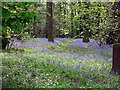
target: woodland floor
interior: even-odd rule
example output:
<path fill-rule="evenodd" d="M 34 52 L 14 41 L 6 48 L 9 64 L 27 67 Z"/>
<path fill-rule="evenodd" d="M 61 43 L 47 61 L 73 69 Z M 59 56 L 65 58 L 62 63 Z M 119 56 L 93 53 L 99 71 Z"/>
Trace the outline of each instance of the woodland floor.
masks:
<path fill-rule="evenodd" d="M 95 40 L 91 39 L 89 43 L 84 43 L 83 44 L 82 39 L 60 38 L 55 38 L 55 42 L 54 43 L 50 42 L 48 42 L 46 38 L 32 38 L 30 39 L 23 42 L 23 43 L 19 41 L 16 41 L 14 45 L 14 49 L 11 50 L 11 53 L 9 53 L 2 51 L 0 54 L 1 59 L 2 63 L 2 87 L 5 88 L 120 88 L 120 77 L 116 75 L 110 74 L 112 63 L 112 46 L 103 43 L 101 47 L 97 44 Z"/>

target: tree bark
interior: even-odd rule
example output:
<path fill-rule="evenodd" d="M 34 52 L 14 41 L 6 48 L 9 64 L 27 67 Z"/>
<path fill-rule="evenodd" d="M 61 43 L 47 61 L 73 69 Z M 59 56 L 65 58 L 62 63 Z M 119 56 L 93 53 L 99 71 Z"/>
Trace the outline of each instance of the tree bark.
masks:
<path fill-rule="evenodd" d="M 113 34 L 113 40 L 114 38 L 113 44 L 114 42 L 113 47 L 113 55 L 112 68 L 111 72 L 115 74 L 119 74 L 120 76 L 120 1 L 118 2 L 114 2 L 114 7 L 113 8 L 115 17 L 117 17 L 118 27 L 117 25 L 118 30 L 114 31 Z"/>
<path fill-rule="evenodd" d="M 34 16 L 33 29 L 33 36 L 36 38 L 38 36 L 37 23 L 36 17 Z M 36 5 L 33 6 L 34 10 L 36 10 L 38 6 Z M 27 8 L 26 10 L 28 10 Z"/>
<path fill-rule="evenodd" d="M 6 39 L 6 36 L 2 34 L 2 39 L 1 44 L 2 42 L 2 47 L 1 47 L 3 50 L 6 49 L 7 44 L 9 44 L 10 43 L 8 39 L 7 37 Z"/>
<path fill-rule="evenodd" d="M 89 37 L 89 30 L 88 32 L 87 30 L 83 32 L 83 42 L 90 42 Z"/>
<path fill-rule="evenodd" d="M 89 26 L 84 25 L 86 26 L 85 27 L 83 31 L 83 42 L 90 42 L 89 35 L 90 37 L 89 33 L 90 35 L 89 30 Z M 90 2 L 89 1 L 90 0 L 86 0 L 86 2 L 85 1 L 86 5 L 86 8 L 90 8 L 89 7 Z M 89 19 L 89 14 L 86 14 L 85 19 L 85 20 Z M 86 3 L 87 2 L 89 2 L 89 3 Z M 87 18 L 87 16 L 88 16 L 88 17 Z M 88 21 L 88 23 L 89 23 L 89 22 Z"/>
<path fill-rule="evenodd" d="M 79 27 L 78 25 L 79 30 L 77 30 L 77 36 L 78 34 L 80 38 L 81 37 L 80 33 L 82 32 L 81 21 L 80 13 L 80 9 L 79 9 L 81 5 L 81 1 L 80 3 L 81 0 L 78 0 L 78 4 L 79 6 L 78 10 L 79 20 Z"/>
<path fill-rule="evenodd" d="M 59 22 L 61 21 L 61 18 L 60 20 L 62 11 L 61 8 L 61 2 L 59 2 L 58 7 L 58 18 Z M 61 26 L 61 24 L 59 23 L 58 32 L 59 35 L 57 36 L 60 37 L 61 35 L 61 30 L 60 32 Z"/>
<path fill-rule="evenodd" d="M 120 44 L 116 45 L 113 45 L 113 56 L 112 69 L 112 73 L 117 74 L 119 74 L 120 76 Z"/>
<path fill-rule="evenodd" d="M 120 30 L 116 30 L 113 34 L 114 41 L 112 42 L 114 43 L 113 46 L 113 56 L 112 69 L 112 73 L 117 74 L 119 74 L 120 76 Z"/>
<path fill-rule="evenodd" d="M 71 39 L 74 35 L 74 24 L 73 26 L 74 22 L 73 23 L 74 14 L 73 7 L 72 6 L 74 5 L 72 1 L 71 3 Z"/>
<path fill-rule="evenodd" d="M 48 39 L 48 41 L 54 42 L 53 32 L 52 28 L 53 29 L 52 15 L 52 0 L 48 0 L 47 3 L 47 9 L 46 22 L 46 27 Z M 49 2 L 48 3 L 48 1 L 49 1 Z"/>
<path fill-rule="evenodd" d="M 120 1 L 118 2 L 114 2 L 113 11 L 114 9 L 114 17 L 116 17 L 118 23 L 118 27 L 116 28 L 120 28 Z M 115 0 L 115 1 L 116 1 L 117 0 Z"/>
<path fill-rule="evenodd" d="M 66 37 L 65 36 L 64 30 L 66 29 L 66 19 L 65 21 L 66 17 L 66 13 L 67 15 L 66 10 L 66 2 L 63 2 L 63 7 L 64 11 L 63 9 L 64 15 L 64 19 L 63 26 L 64 24 L 63 29 L 63 31 L 62 36 Z"/>
<path fill-rule="evenodd" d="M 33 36 L 36 38 L 38 35 L 37 25 L 37 21 L 36 21 L 35 17 L 34 17 L 33 30 Z"/>

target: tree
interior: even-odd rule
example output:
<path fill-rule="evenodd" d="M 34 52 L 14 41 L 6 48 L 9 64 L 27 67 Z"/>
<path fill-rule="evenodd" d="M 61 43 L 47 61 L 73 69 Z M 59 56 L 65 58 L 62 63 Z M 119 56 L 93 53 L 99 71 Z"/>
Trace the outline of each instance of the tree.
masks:
<path fill-rule="evenodd" d="M 48 39 L 48 41 L 50 41 L 54 42 L 53 32 L 52 28 L 53 29 L 52 15 L 52 0 L 48 0 L 50 1 L 47 1 L 47 9 L 46 22 L 46 27 Z"/>
<path fill-rule="evenodd" d="M 112 69 L 112 73 L 116 73 L 120 75 L 120 12 L 119 14 L 120 10 L 120 0 L 119 2 L 115 2 L 114 5 L 114 9 L 113 7 L 114 11 L 114 14 L 117 19 L 118 24 L 117 25 L 117 31 L 116 29 L 113 33 L 114 44 L 113 45 L 113 56 Z"/>
<path fill-rule="evenodd" d="M 37 16 L 36 12 L 32 11 L 31 9 L 27 10 L 26 11 L 27 7 L 33 6 L 36 3 L 21 2 L 23 3 L 19 2 L 20 3 L 14 2 L 3 2 L 1 8 L 2 6 L 2 49 L 6 49 L 6 46 L 10 43 L 10 39 L 14 37 L 21 37 L 23 33 L 24 35 L 25 33 L 25 29 L 34 18 L 36 16 Z"/>
<path fill-rule="evenodd" d="M 72 6 L 74 5 L 72 1 L 71 4 L 71 35 L 70 33 L 71 37 L 75 37 L 73 36 L 74 34 L 74 22 L 73 21 L 74 15 L 73 11 L 74 11 Z"/>
<path fill-rule="evenodd" d="M 37 22 L 38 18 L 35 16 L 34 15 L 33 28 L 33 35 L 35 38 L 39 36 L 38 21 Z M 35 12 L 36 10 L 38 13 L 37 8 L 40 6 L 37 4 L 36 3 L 33 7 Z"/>
<path fill-rule="evenodd" d="M 85 23 L 84 27 L 85 27 L 83 31 L 83 42 L 90 42 L 89 37 L 89 30 L 90 24 L 89 20 L 90 22 L 89 18 L 90 20 L 90 16 L 89 15 L 91 14 L 86 13 L 85 16 L 85 21 L 89 21 L 87 23 Z M 86 3 L 86 7 L 84 8 L 89 8 L 90 4 L 90 2 L 86 2 L 85 5 Z M 86 9 L 88 12 L 90 11 Z"/>

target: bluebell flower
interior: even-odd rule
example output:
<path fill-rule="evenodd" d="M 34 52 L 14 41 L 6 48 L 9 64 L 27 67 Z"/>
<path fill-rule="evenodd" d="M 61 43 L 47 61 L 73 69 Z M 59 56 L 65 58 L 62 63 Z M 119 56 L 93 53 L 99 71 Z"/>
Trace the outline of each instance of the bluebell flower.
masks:
<path fill-rule="evenodd" d="M 12 38 L 9 40 L 13 41 L 17 41 L 17 38 Z"/>
<path fill-rule="evenodd" d="M 76 67 L 77 72 L 80 68 L 80 65 L 79 65 L 77 66 Z"/>
<path fill-rule="evenodd" d="M 48 58 L 47 61 L 48 62 L 52 61 Z"/>
<path fill-rule="evenodd" d="M 86 74 L 87 73 L 84 69 L 82 72 L 82 74 Z"/>

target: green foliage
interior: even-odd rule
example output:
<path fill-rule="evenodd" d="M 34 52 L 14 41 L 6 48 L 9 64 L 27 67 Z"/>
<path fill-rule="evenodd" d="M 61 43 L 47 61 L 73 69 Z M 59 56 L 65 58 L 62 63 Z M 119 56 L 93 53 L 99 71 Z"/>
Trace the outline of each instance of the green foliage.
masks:
<path fill-rule="evenodd" d="M 109 30 L 114 29 L 115 25 L 116 25 L 115 20 L 113 17 L 113 12 L 111 9 L 113 3 L 103 2 L 102 3 L 98 2 L 78 2 L 80 3 L 74 2 L 54 2 L 53 5 L 53 29 L 55 37 L 72 37 L 77 38 L 84 37 L 84 31 L 89 31 L 90 33 L 89 37 L 102 41 L 104 41 L 108 34 Z M 46 31 L 45 33 L 46 27 L 46 14 L 47 14 L 45 10 L 46 10 L 45 3 L 27 2 L 18 2 L 20 3 L 12 2 L 5 2 L 7 3 L 2 3 L 2 12 L 3 32 L 6 32 L 7 30 L 11 33 L 13 30 L 15 35 L 17 36 L 21 36 L 19 35 L 22 31 L 22 33 L 27 32 L 32 35 L 33 35 L 34 30 L 33 26 L 34 27 L 33 23 L 36 22 L 36 25 L 37 37 L 45 37 Z"/>
<path fill-rule="evenodd" d="M 35 11 L 32 9 L 29 8 L 36 4 L 37 3 L 31 3 L 27 2 L 29 3 L 25 3 L 19 2 L 20 3 L 12 2 L 5 2 L 3 3 L 2 4 L 2 40 L 8 42 L 9 42 L 10 38 L 15 37 L 19 37 L 17 36 L 21 37 L 20 36 L 24 38 L 24 39 L 26 38 L 22 36 L 21 33 L 24 33 L 25 35 L 29 34 L 25 31 L 25 27 L 27 27 L 28 26 L 30 22 L 34 20 L 34 17 L 37 17 L 37 15 L 36 11 Z"/>
<path fill-rule="evenodd" d="M 111 8 L 113 4 L 111 1 L 111 3 L 105 2 L 100 2 L 102 3 L 96 2 L 78 2 L 80 3 L 74 2 L 57 2 L 59 3 L 54 3 L 53 7 L 53 13 L 54 27 L 54 32 L 56 36 L 61 36 L 63 33 L 67 38 L 66 33 L 67 30 L 67 35 L 70 35 L 67 37 L 74 37 L 76 38 L 83 37 L 83 35 L 82 33 L 87 30 L 90 32 L 90 36 L 89 37 L 96 39 L 101 41 L 106 38 L 109 31 L 109 30 L 114 29 L 115 25 L 114 27 L 115 24 L 113 16 L 113 12 Z"/>

